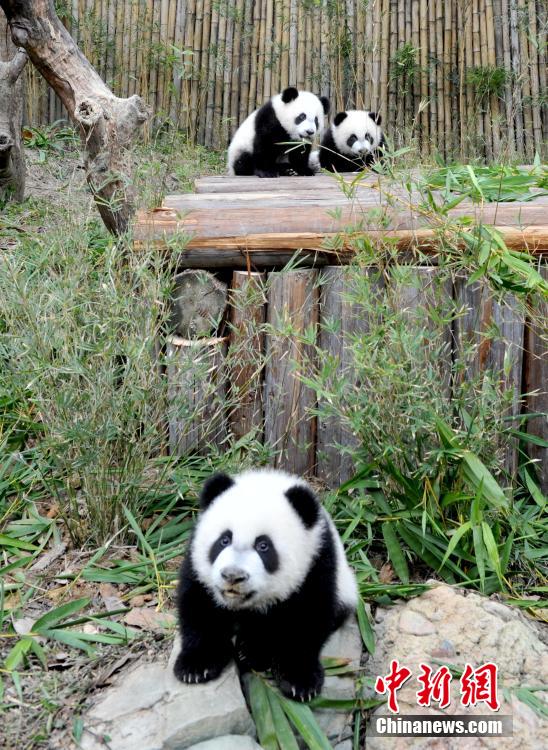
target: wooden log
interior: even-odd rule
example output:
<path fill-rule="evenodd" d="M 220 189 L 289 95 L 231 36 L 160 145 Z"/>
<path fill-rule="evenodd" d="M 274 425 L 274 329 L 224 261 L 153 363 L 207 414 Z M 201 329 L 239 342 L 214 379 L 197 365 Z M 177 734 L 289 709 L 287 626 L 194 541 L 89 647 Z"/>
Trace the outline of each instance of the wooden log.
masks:
<path fill-rule="evenodd" d="M 252 432 L 260 437 L 263 429 L 262 380 L 264 360 L 264 325 L 266 314 L 266 306 L 265 275 L 246 271 L 235 271 L 232 277 L 230 311 L 231 309 L 231 325 L 229 355 L 229 375 L 230 393 L 229 400 L 231 407 L 229 418 L 230 430 L 236 439 L 240 439 Z"/>
<path fill-rule="evenodd" d="M 315 406 L 315 395 L 298 377 L 306 372 L 306 363 L 313 355 L 311 347 L 302 343 L 301 337 L 307 333 L 313 336 L 318 318 L 318 298 L 317 273 L 314 269 L 288 272 L 271 274 L 269 278 L 267 322 L 273 331 L 266 336 L 266 356 L 264 401 L 265 423 L 265 445 L 274 451 L 274 465 L 297 474 L 311 474 L 314 468 L 315 454 L 316 421 L 308 411 Z"/>
<path fill-rule="evenodd" d="M 512 294 L 505 294 L 504 306 L 496 301 L 486 282 L 468 285 L 466 279 L 460 278 L 455 281 L 455 298 L 464 311 L 455 322 L 455 346 L 458 357 L 463 357 L 466 347 L 473 347 L 472 357 L 466 363 L 466 369 L 462 376 L 471 379 L 477 378 L 479 389 L 483 377 L 487 375 L 499 383 L 501 389 L 513 391 L 507 416 L 518 416 L 521 409 L 520 399 L 524 333 L 524 320 L 520 315 L 516 299 Z M 511 477 L 515 477 L 517 466 L 517 449 L 515 445 L 507 445 L 504 451 L 503 464 L 505 470 Z"/>
<path fill-rule="evenodd" d="M 192 339 L 215 335 L 227 304 L 227 290 L 226 285 L 218 280 L 210 272 L 203 270 L 185 270 L 176 277 L 174 289 L 171 300 L 170 331 L 185 339 Z"/>
<path fill-rule="evenodd" d="M 211 446 L 220 446 L 226 437 L 226 378 L 224 368 L 226 349 L 226 339 L 222 338 L 188 340 L 171 336 L 166 345 L 166 372 L 168 380 L 168 416 L 170 453 L 178 455 L 185 455 L 191 452 L 207 453 Z"/>
<path fill-rule="evenodd" d="M 453 308 L 451 281 L 447 279 L 440 283 L 440 270 L 430 266 L 396 266 L 391 270 L 387 284 L 387 300 L 397 309 L 404 313 L 408 328 L 422 335 L 423 347 L 429 362 L 437 371 L 440 381 L 443 385 L 443 393 L 448 402 L 450 397 L 452 333 L 450 324 L 446 325 L 441 340 L 430 335 L 439 329 L 439 319 L 445 317 L 450 321 Z"/>
<path fill-rule="evenodd" d="M 325 356 L 334 358 L 336 365 L 336 379 L 345 384 L 345 393 L 356 387 L 356 376 L 353 365 L 352 344 L 354 337 L 367 330 L 368 322 L 360 305 L 349 299 L 348 295 L 352 287 L 352 275 L 357 274 L 355 269 L 349 274 L 348 269 L 332 266 L 321 270 L 320 281 L 320 322 L 319 345 Z M 355 471 L 351 454 L 342 448 L 357 448 L 359 444 L 358 438 L 352 431 L 350 427 L 351 414 L 344 420 L 335 416 L 319 416 L 317 421 L 316 468 L 316 475 L 330 487 L 335 488 L 352 477 Z M 337 404 L 337 409 L 344 413 L 350 409 L 341 393 L 341 397 Z M 375 286 L 379 292 L 383 288 L 380 280 Z M 373 273 L 367 270 L 363 273 Z M 321 412 L 321 400 L 319 406 Z"/>
<path fill-rule="evenodd" d="M 524 380 L 523 389 L 526 394 L 527 413 L 538 413 L 539 416 L 527 420 L 527 433 L 543 441 L 548 442 L 548 331 L 547 327 L 548 315 L 548 302 L 542 301 L 539 308 L 535 310 L 535 316 L 534 321 L 529 319 L 526 326 L 525 349 L 526 363 L 524 369 Z M 536 469 L 541 485 L 542 492 L 548 496 L 548 450 L 540 444 L 528 444 L 527 448 L 530 458 L 536 462 Z M 548 269 L 545 265 L 540 271 L 548 281 Z"/>
<path fill-rule="evenodd" d="M 0 4 L 8 20 L 14 44 L 24 48 L 32 62 L 60 97 L 79 130 L 85 155 L 85 164 L 87 180 L 95 199 L 98 210 L 107 228 L 116 235 L 126 230 L 133 212 L 132 196 L 128 187 L 131 183 L 127 148 L 147 118 L 147 112 L 143 101 L 137 96 L 121 100 L 112 93 L 77 47 L 55 12 L 53 0 L 0 0 Z"/>

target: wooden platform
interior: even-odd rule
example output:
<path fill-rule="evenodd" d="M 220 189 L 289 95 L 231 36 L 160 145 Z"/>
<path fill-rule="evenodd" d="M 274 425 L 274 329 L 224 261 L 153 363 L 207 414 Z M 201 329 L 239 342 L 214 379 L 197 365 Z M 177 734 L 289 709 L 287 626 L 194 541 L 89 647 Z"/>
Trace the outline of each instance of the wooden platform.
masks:
<path fill-rule="evenodd" d="M 162 206 L 151 211 L 139 212 L 134 229 L 134 241 L 137 246 L 151 242 L 161 247 L 177 241 L 177 235 L 186 243 L 185 267 L 220 268 L 269 268 L 283 266 L 299 250 L 308 265 L 340 264 L 349 261 L 356 236 L 365 235 L 375 240 L 392 239 L 403 251 L 418 247 L 424 252 L 436 252 L 439 247 L 439 225 L 433 222 L 430 212 L 421 208 L 423 197 L 415 191 L 410 193 L 400 185 L 392 184 L 387 178 L 371 175 L 356 189 L 343 192 L 335 177 L 319 175 L 314 177 L 291 177 L 272 179 L 249 177 L 205 177 L 195 180 L 195 194 L 172 195 L 166 197 Z M 493 225 L 500 231 L 509 247 L 539 254 L 548 252 L 548 196 L 540 196 L 532 202 L 514 202 L 478 205 L 465 200 L 448 213 L 451 219 L 471 217 L 474 223 Z M 345 181 L 349 186 L 354 176 L 347 176 Z"/>

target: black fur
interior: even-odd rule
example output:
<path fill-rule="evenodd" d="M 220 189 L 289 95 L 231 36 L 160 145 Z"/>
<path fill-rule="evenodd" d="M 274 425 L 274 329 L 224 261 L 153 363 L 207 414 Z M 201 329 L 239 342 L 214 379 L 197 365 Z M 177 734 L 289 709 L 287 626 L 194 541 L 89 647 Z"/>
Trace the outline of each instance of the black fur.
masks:
<path fill-rule="evenodd" d="M 200 508 L 204 510 L 208 507 L 215 498 L 228 489 L 234 484 L 234 480 L 226 474 L 222 473 L 217 473 L 208 479 L 205 483 L 200 496 Z"/>
<path fill-rule="evenodd" d="M 354 172 L 362 169 L 371 167 L 375 162 L 381 161 L 384 150 L 386 146 L 386 142 L 383 134 L 378 148 L 374 151 L 366 154 L 364 158 L 353 158 L 339 152 L 334 141 L 331 128 L 329 128 L 326 132 L 322 140 L 319 155 L 321 167 L 333 172 Z M 344 116 L 337 124 L 337 117 L 345 113 L 339 113 L 334 121 L 335 125 L 339 124 L 344 120 Z"/>
<path fill-rule="evenodd" d="M 336 554 L 332 533 L 326 525 L 316 559 L 301 587 L 285 601 L 273 605 L 265 612 L 247 610 L 235 611 L 220 607 L 198 580 L 192 565 L 190 554 L 186 556 L 181 571 L 177 605 L 183 640 L 183 648 L 176 661 L 174 672 L 179 679 L 188 682 L 202 682 L 217 677 L 235 655 L 241 671 L 272 669 L 282 692 L 289 697 L 304 701 L 318 694 L 323 686 L 324 672 L 319 660 L 320 651 L 330 634 L 340 627 L 350 612 L 336 599 Z M 231 640 L 235 634 L 237 639 L 234 648 Z"/>
<path fill-rule="evenodd" d="M 299 485 L 295 485 L 287 490 L 285 494 L 294 509 L 301 519 L 305 527 L 309 529 L 313 527 L 317 521 L 319 516 L 319 504 L 313 492 L 307 487 Z"/>
<path fill-rule="evenodd" d="M 308 165 L 311 143 L 302 142 L 295 145 L 290 136 L 280 123 L 270 100 L 258 110 L 255 120 L 255 135 L 253 145 L 253 153 L 245 152 L 238 157 L 233 166 L 236 175 L 250 176 L 255 175 L 260 177 L 271 178 L 294 173 L 305 176 L 314 176 L 314 172 Z M 296 92 L 296 89 L 286 89 L 281 96 L 289 96 L 288 92 Z M 279 164 L 282 159 L 287 160 L 289 164 Z"/>

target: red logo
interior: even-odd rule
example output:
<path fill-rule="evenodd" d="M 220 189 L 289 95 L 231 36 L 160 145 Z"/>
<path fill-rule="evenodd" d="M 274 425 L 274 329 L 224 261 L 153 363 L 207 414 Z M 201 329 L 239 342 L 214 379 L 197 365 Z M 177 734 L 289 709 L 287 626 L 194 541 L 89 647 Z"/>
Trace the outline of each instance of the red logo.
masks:
<path fill-rule="evenodd" d="M 466 663 L 464 670 L 460 679 L 460 703 L 465 707 L 477 705 L 483 701 L 492 711 L 497 711 L 501 708 L 497 693 L 497 664 L 488 662 L 474 670 L 470 664 Z M 452 676 L 448 666 L 442 666 L 435 671 L 429 665 L 421 663 L 417 681 L 421 687 L 416 691 L 417 705 L 423 707 L 429 707 L 432 703 L 436 703 L 440 709 L 447 708 L 451 702 L 451 686 Z M 397 659 L 391 661 L 389 674 L 384 676 L 377 676 L 375 684 L 375 691 L 380 694 L 388 693 L 388 706 L 391 712 L 398 713 L 397 691 L 413 676 L 411 670 L 404 666 L 400 666 Z"/>

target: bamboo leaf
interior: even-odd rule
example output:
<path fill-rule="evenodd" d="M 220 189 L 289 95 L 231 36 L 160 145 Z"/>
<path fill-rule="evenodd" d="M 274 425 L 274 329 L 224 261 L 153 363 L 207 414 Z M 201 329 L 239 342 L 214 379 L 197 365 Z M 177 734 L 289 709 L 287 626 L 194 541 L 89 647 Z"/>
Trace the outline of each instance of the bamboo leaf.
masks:
<path fill-rule="evenodd" d="M 393 566 L 395 571 L 402 582 L 406 584 L 409 583 L 409 571 L 405 557 L 391 522 L 384 522 L 382 525 L 382 531 L 388 553 L 389 558 Z"/>
<path fill-rule="evenodd" d="M 284 711 L 310 750 L 332 750 L 331 744 L 319 726 L 309 706 L 292 701 L 282 697 L 281 700 Z"/>
<path fill-rule="evenodd" d="M 264 750 L 280 750 L 274 726 L 274 722 L 265 684 L 262 678 L 254 674 L 250 674 L 246 679 L 251 711 L 256 728 L 259 741 Z"/>
<path fill-rule="evenodd" d="M 65 604 L 51 610 L 34 622 L 33 632 L 40 632 L 44 629 L 50 628 L 53 625 L 59 624 L 69 616 L 79 611 L 89 604 L 91 600 L 88 596 Z"/>
<path fill-rule="evenodd" d="M 364 604 L 363 600 L 360 596 L 358 599 L 357 614 L 358 623 L 361 636 L 366 649 L 370 654 L 374 654 L 375 650 L 375 636 L 366 610 Z"/>

